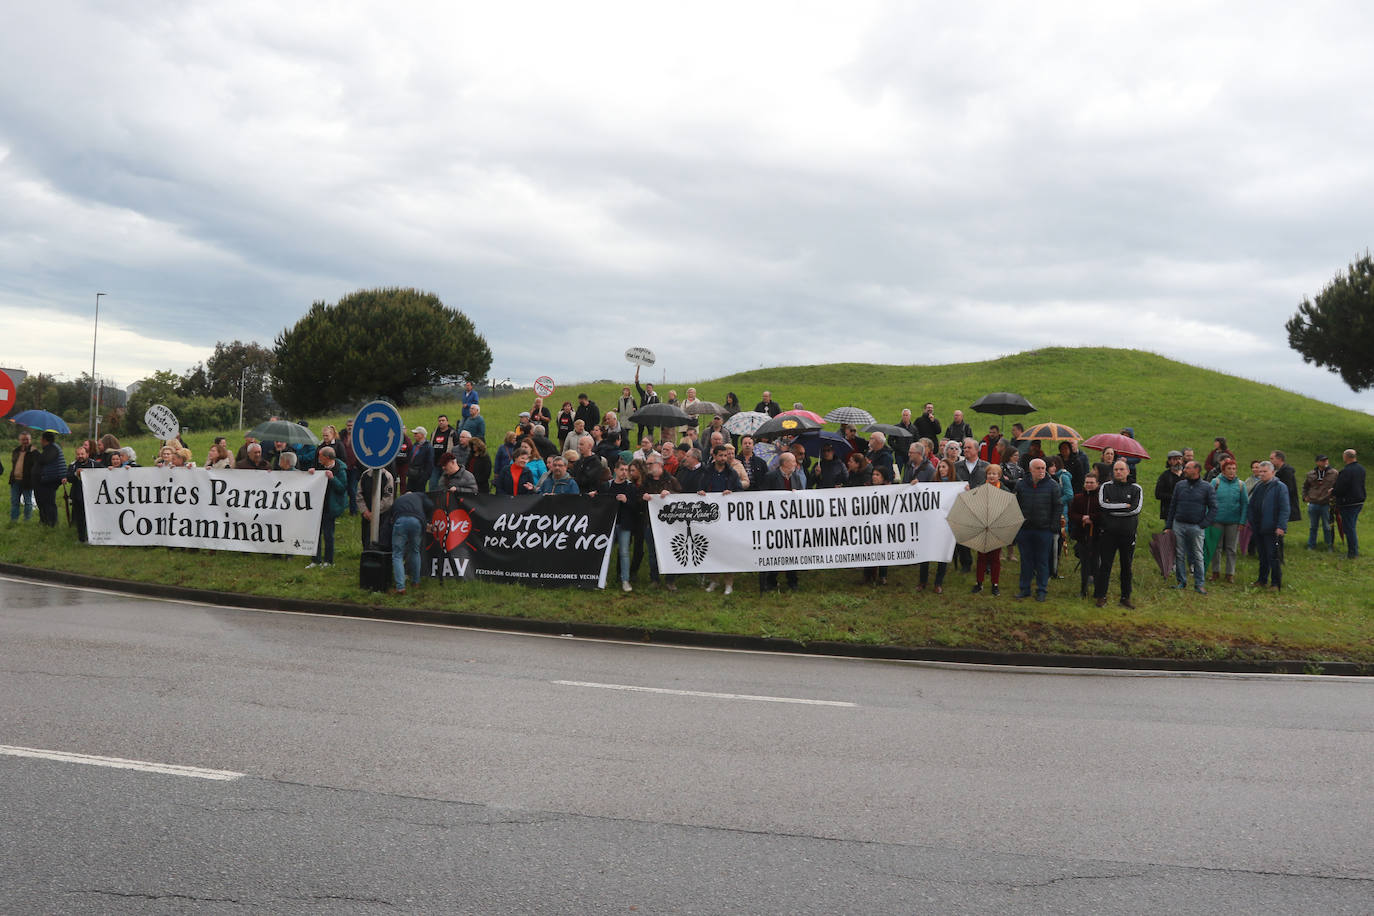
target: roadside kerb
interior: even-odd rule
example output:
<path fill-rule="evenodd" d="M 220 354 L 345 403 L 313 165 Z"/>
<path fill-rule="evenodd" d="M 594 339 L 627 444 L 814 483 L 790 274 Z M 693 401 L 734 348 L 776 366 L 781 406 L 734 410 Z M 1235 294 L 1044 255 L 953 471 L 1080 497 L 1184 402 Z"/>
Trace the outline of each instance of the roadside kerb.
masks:
<path fill-rule="evenodd" d="M 916 661 L 1023 667 L 1096 668 L 1139 671 L 1289 674 L 1374 677 L 1374 667 L 1355 663 L 1317 660 L 1232 660 L 1136 658 L 1113 656 L 1003 652 L 988 650 L 855 644 L 829 641 L 803 642 L 795 640 L 681 630 L 640 628 L 578 622 L 563 622 L 438 610 L 394 608 L 344 602 L 257 595 L 117 579 L 0 563 L 0 574 L 41 582 L 100 589 L 123 594 L 262 610 L 272 610 L 551 635 L 641 643 L 887 660 Z"/>

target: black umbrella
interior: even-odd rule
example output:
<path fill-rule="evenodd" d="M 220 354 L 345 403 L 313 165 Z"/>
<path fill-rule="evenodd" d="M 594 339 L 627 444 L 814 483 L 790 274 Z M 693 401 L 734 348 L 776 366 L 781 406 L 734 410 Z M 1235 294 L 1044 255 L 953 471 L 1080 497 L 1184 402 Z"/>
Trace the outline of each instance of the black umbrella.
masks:
<path fill-rule="evenodd" d="M 757 440 L 769 440 L 785 436 L 795 436 L 807 431 L 819 429 L 824 425 L 807 417 L 794 415 L 780 415 L 759 426 L 752 436 Z"/>
<path fill-rule="evenodd" d="M 1026 398 L 1018 394 L 1007 392 L 995 392 L 982 396 L 969 408 L 974 411 L 1002 416 L 1009 415 L 1024 415 L 1037 410 Z"/>
<path fill-rule="evenodd" d="M 318 445 L 319 441 L 309 428 L 284 420 L 272 420 L 261 423 L 245 434 L 261 442 L 284 442 L 288 444 L 305 444 Z"/>
<path fill-rule="evenodd" d="M 863 431 L 867 433 L 882 432 L 889 439 L 893 438 L 914 439 L 915 435 L 914 432 L 897 425 L 878 423 L 873 423 L 865 427 Z"/>
<path fill-rule="evenodd" d="M 696 419 L 677 406 L 665 403 L 654 403 L 639 408 L 630 417 L 625 419 L 626 424 L 631 422 L 643 426 L 678 426 L 695 425 Z"/>

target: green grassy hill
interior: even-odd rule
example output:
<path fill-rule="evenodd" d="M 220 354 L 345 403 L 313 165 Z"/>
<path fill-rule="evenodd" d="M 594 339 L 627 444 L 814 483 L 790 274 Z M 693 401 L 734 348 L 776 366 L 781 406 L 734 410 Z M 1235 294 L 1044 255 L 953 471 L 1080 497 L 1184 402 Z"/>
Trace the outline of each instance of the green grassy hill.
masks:
<path fill-rule="evenodd" d="M 687 385 L 694 385 L 702 399 L 723 402 L 727 392 L 734 391 L 748 410 L 767 388 L 785 408 L 798 401 L 821 414 L 846 403 L 865 408 L 881 422 L 896 423 L 904 406 L 918 415 L 926 400 L 935 403 L 937 417 L 947 425 L 955 408 L 964 409 L 968 421 L 981 436 L 997 416 L 971 413 L 967 407 L 985 393 L 1006 390 L 1024 395 L 1039 409 L 1021 419 L 1029 423 L 1052 420 L 1073 426 L 1084 437 L 1134 426 L 1139 441 L 1161 462 L 1168 449 L 1190 446 L 1203 458 L 1217 435 L 1225 436 L 1248 476 L 1248 461 L 1279 447 L 1290 455 L 1290 462 L 1305 471 L 1319 449 L 1335 456 L 1347 446 L 1366 451 L 1374 440 L 1374 416 L 1342 408 L 1271 386 L 1184 364 L 1144 351 L 1097 348 L 1053 348 L 1025 352 L 990 361 L 936 366 L 894 366 L 845 363 L 760 369 L 712 380 L 694 380 L 657 386 L 664 397 L 670 387 L 684 397 Z M 483 410 L 506 429 L 534 397 L 526 390 L 489 400 Z M 620 386 L 577 383 L 557 390 L 553 406 L 586 390 L 603 410 L 614 406 Z M 634 370 L 627 364 L 624 384 L 629 384 Z M 428 428 L 439 411 L 430 407 Z M 456 414 L 455 404 L 442 408 Z"/>

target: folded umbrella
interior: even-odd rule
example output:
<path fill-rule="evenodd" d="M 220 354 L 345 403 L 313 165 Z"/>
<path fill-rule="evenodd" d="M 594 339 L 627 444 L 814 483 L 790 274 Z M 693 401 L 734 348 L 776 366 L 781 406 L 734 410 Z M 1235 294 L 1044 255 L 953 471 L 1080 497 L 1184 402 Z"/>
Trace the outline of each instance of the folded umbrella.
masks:
<path fill-rule="evenodd" d="M 1013 542 L 1024 522 L 1024 516 L 1015 497 L 1004 489 L 984 485 L 959 493 L 947 517 L 947 521 L 958 543 L 980 553 L 999 549 Z"/>
<path fill-rule="evenodd" d="M 1171 528 L 1158 533 L 1151 538 L 1149 546 L 1149 551 L 1156 561 L 1162 576 L 1167 577 L 1175 567 L 1175 537 Z"/>

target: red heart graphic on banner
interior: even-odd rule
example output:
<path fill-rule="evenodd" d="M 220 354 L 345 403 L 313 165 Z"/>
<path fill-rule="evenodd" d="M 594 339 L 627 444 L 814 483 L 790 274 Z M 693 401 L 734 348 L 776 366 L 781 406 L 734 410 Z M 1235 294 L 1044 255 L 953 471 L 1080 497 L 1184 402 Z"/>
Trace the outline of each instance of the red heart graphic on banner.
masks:
<path fill-rule="evenodd" d="M 466 540 L 472 529 L 471 519 L 467 511 L 462 509 L 449 511 L 447 519 L 447 533 L 445 546 L 447 551 L 452 551 Z"/>

